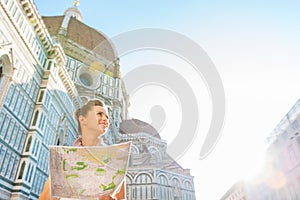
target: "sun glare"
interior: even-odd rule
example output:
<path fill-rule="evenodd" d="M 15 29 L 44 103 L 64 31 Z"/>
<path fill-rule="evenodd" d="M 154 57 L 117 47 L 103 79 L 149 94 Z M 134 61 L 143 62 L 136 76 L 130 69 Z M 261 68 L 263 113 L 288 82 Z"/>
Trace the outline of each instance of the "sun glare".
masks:
<path fill-rule="evenodd" d="M 254 179 L 259 177 L 263 171 L 263 170 L 265 167 L 265 157 L 262 152 L 262 154 L 256 157 L 249 158 L 248 161 L 247 166 L 245 166 L 243 174 L 241 178 L 245 180 L 245 181 L 249 181 L 254 180 Z"/>

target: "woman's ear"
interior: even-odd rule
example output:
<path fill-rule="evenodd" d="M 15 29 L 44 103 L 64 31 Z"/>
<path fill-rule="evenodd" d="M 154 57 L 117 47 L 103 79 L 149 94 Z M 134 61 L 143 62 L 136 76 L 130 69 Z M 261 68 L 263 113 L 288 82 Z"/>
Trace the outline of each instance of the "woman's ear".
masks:
<path fill-rule="evenodd" d="M 80 115 L 78 119 L 80 124 L 83 126 L 83 124 L 84 126 L 86 122 L 86 118 L 82 115 Z"/>

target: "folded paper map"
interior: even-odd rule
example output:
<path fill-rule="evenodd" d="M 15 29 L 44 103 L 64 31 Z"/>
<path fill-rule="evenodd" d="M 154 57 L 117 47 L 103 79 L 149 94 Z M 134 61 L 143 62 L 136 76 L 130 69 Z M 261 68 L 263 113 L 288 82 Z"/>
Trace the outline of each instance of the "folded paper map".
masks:
<path fill-rule="evenodd" d="M 124 143 L 108 146 L 75 147 L 59 146 L 49 146 L 50 152 L 50 170 L 51 192 L 51 197 L 78 199 L 99 199 L 99 196 L 104 194 L 109 195 L 113 195 L 120 187 L 125 177 L 127 169 L 130 151 L 130 142 Z"/>

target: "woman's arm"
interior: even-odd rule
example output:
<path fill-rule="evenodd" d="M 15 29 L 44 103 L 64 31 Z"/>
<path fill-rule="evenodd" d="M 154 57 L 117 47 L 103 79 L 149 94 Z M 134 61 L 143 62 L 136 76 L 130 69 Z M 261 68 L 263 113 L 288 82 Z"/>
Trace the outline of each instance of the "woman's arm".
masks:
<path fill-rule="evenodd" d="M 45 183 L 43 190 L 40 195 L 39 198 L 39 200 L 50 200 L 50 183 L 49 176 L 47 180 Z M 52 198 L 52 200 L 56 200 L 59 198 Z"/>
<path fill-rule="evenodd" d="M 125 188 L 125 184 L 124 181 L 123 181 L 121 186 L 119 190 L 116 194 L 115 197 L 116 200 L 126 200 Z"/>

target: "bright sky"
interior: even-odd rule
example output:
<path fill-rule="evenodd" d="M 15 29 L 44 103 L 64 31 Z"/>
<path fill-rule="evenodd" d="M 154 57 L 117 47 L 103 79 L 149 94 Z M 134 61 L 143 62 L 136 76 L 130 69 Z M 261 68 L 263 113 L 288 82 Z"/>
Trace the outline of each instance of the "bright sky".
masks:
<path fill-rule="evenodd" d="M 213 61 L 221 77 L 225 89 L 226 101 L 226 118 L 221 137 L 212 153 L 202 161 L 198 159 L 201 147 L 211 119 L 211 103 L 207 88 L 201 77 L 192 71 L 187 64 L 174 55 L 153 50 L 132 53 L 126 56 L 121 57 L 121 70 L 123 75 L 140 66 L 148 64 L 162 64 L 173 68 L 190 84 L 197 99 L 199 111 L 199 123 L 197 135 L 192 145 L 178 161 L 185 168 L 190 168 L 194 179 L 197 200 L 218 200 L 239 178 L 248 177 L 258 168 L 256 163 L 261 160 L 264 149 L 264 141 L 266 137 L 300 97 L 299 93 L 300 79 L 300 11 L 300 1 L 280 0 L 224 1 L 218 0 L 208 1 L 194 0 L 185 2 L 176 0 L 128 1 L 103 1 L 81 0 L 79 8 L 83 16 L 83 22 L 99 30 L 110 38 L 128 31 L 145 28 L 157 28 L 171 30 L 184 35 L 199 44 Z M 161 129 L 161 137 L 169 142 L 175 138 L 181 124 L 181 114 L 183 106 L 175 94 L 165 89 L 160 85 L 155 85 L 143 87 L 131 94 L 131 103 L 130 112 L 132 117 L 141 119 L 150 123 L 150 111 L 153 106 L 160 105 L 166 116 L 166 120 Z M 72 5 L 72 0 L 54 0 L 47 2 L 39 0 L 34 0 L 42 16 L 62 15 L 66 9 Z"/>

